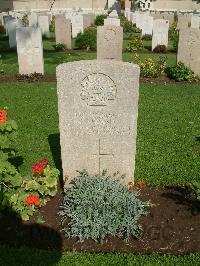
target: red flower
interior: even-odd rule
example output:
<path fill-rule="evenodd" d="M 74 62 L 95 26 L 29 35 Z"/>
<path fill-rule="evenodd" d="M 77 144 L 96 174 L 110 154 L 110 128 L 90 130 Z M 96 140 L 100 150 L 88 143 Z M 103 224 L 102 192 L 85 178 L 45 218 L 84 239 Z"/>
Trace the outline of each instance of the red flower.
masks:
<path fill-rule="evenodd" d="M 0 110 L 0 124 L 2 124 L 6 122 L 7 118 L 7 112 L 4 110 Z"/>
<path fill-rule="evenodd" d="M 48 163 L 48 160 L 47 159 L 43 159 L 39 161 L 35 164 L 33 165 L 32 166 L 32 170 L 34 174 L 41 174 L 46 167 Z"/>
<path fill-rule="evenodd" d="M 139 181 L 138 184 L 140 187 L 141 187 L 145 185 L 145 182 L 143 181 Z"/>
<path fill-rule="evenodd" d="M 24 203 L 27 207 L 28 206 L 32 204 L 36 205 L 34 206 L 39 206 L 41 203 L 38 197 L 34 195 L 29 195 L 26 199 Z"/>

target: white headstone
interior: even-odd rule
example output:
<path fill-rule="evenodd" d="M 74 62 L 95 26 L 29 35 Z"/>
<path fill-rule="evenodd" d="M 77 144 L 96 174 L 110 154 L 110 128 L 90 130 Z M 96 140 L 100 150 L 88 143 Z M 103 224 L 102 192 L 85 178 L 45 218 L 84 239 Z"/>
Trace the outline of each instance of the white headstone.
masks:
<path fill-rule="evenodd" d="M 18 27 L 22 27 L 22 21 L 21 21 L 18 19 L 12 18 L 11 20 L 10 18 L 6 24 L 7 26 L 7 30 L 9 38 L 9 44 L 10 48 L 12 48 L 16 47 L 16 30 Z"/>
<path fill-rule="evenodd" d="M 50 37 L 49 26 L 49 16 L 45 15 L 39 15 L 38 18 L 38 26 L 40 27 L 42 34 L 42 36 L 49 37 Z"/>
<path fill-rule="evenodd" d="M 120 19 L 116 18 L 112 18 L 108 17 L 107 19 L 104 19 L 104 25 L 107 26 L 111 25 L 116 26 L 120 26 Z"/>
<path fill-rule="evenodd" d="M 194 15 L 196 16 L 192 16 L 191 19 L 191 28 L 195 28 L 199 29 L 200 27 L 200 16 Z"/>
<path fill-rule="evenodd" d="M 58 101 L 61 151 L 63 174 L 64 180 L 66 181 L 65 186 L 68 186 L 71 179 L 77 176 L 77 170 L 81 170 L 85 169 L 92 174 L 101 174 L 103 170 L 107 170 L 108 174 L 112 175 L 118 171 L 122 174 L 127 174 L 120 180 L 125 186 L 134 177 L 136 146 L 138 108 L 139 88 L 139 67 L 131 63 L 127 63 L 107 60 L 97 61 L 95 60 L 89 61 L 85 61 L 74 62 L 63 64 L 57 67 Z"/>
<path fill-rule="evenodd" d="M 147 35 L 152 35 L 153 27 L 153 17 L 151 16 L 143 16 L 142 29 L 142 36 Z"/>
<path fill-rule="evenodd" d="M 38 25 L 38 18 L 37 14 L 32 12 L 29 16 L 28 14 L 29 25 L 30 27 L 34 26 L 37 27 Z"/>
<path fill-rule="evenodd" d="M 153 29 L 152 46 L 152 51 L 156 46 L 161 45 L 165 45 L 167 48 L 168 44 L 168 35 L 169 25 L 169 21 L 161 19 L 157 19 L 159 20 L 154 20 L 153 25 Z"/>
<path fill-rule="evenodd" d="M 40 28 L 32 27 L 24 27 L 22 28 L 18 28 L 17 31 L 16 35 L 17 41 L 17 51 L 18 55 L 19 73 L 22 74 L 26 74 L 39 73 L 44 74 L 43 52 L 42 39 L 41 31 Z"/>

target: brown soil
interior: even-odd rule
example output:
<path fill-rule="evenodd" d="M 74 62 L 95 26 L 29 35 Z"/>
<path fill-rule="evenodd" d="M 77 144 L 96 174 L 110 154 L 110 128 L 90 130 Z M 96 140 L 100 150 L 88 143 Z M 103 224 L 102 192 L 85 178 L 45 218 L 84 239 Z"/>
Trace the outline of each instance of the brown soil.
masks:
<path fill-rule="evenodd" d="M 36 77 L 34 77 L 34 75 L 31 77 L 22 77 L 15 75 L 0 75 L 0 83 L 24 83 L 43 82 L 56 82 L 56 76 L 54 75 L 47 75 Z M 185 82 L 187 81 L 181 82 L 177 82 L 166 77 L 167 76 L 161 76 L 163 77 L 153 78 L 147 78 L 141 77 L 140 80 L 141 83 L 162 84 L 172 83 L 183 84 L 200 84 L 200 82 Z"/>
<path fill-rule="evenodd" d="M 60 205 L 63 199 L 63 194 L 61 190 L 46 206 L 41 209 L 41 213 L 45 219 L 45 223 L 41 225 L 31 222 L 24 223 L 11 215 L 5 214 L 0 217 L 0 244 L 6 245 L 17 246 L 26 245 L 26 246 L 46 249 L 50 248 L 60 250 L 96 252 L 125 252 L 149 254 L 155 252 L 160 253 L 183 254 L 195 252 L 200 252 L 200 203 L 183 188 L 171 187 L 162 188 L 146 187 L 141 192 L 141 199 L 146 200 L 150 200 L 154 206 L 150 208 L 149 214 L 141 219 L 141 224 L 144 230 L 141 240 L 133 239 L 127 243 L 118 238 L 110 237 L 101 244 L 96 243 L 92 240 L 88 240 L 83 243 L 79 243 L 76 239 L 66 239 L 63 233 L 60 224 L 60 218 L 57 214 Z"/>

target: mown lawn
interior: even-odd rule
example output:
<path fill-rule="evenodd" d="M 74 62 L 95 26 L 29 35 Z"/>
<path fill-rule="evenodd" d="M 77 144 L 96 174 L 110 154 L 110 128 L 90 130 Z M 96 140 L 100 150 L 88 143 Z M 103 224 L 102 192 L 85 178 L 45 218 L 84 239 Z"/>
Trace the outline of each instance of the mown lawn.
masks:
<path fill-rule="evenodd" d="M 138 129 L 136 167 L 136 178 L 144 180 L 150 185 L 184 184 L 193 180 L 199 180 L 200 157 L 200 104 L 200 94 L 199 85 L 169 84 L 140 84 L 140 93 Z M 60 166 L 59 135 L 58 122 L 56 84 L 52 83 L 40 83 L 36 84 L 0 84 L 0 108 L 9 107 L 9 115 L 12 119 L 16 120 L 19 126 L 19 136 L 17 140 L 17 145 L 19 152 L 19 156 L 23 157 L 23 164 L 19 167 L 23 174 L 28 174 L 33 163 L 39 159 L 44 157 L 48 157 L 51 163 L 55 163 L 57 167 Z"/>
<path fill-rule="evenodd" d="M 154 254 L 155 255 L 143 255 L 121 254 L 92 254 L 71 252 L 67 252 L 63 253 L 60 251 L 47 251 L 24 248 L 17 249 L 13 248 L 0 247 L 0 266 L 22 266 L 33 265 L 42 266 L 46 265 L 51 266 L 102 266 L 113 266 L 117 265 L 124 266 L 168 266 L 196 266 L 200 265 L 200 254 L 192 254 L 180 256 L 171 256 L 167 255 L 163 256 Z"/>

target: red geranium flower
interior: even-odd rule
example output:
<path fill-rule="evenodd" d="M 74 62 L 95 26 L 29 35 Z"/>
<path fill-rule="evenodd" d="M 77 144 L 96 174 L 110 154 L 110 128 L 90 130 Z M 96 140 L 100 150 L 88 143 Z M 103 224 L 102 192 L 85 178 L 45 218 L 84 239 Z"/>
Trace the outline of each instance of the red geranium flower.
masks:
<path fill-rule="evenodd" d="M 140 187 L 141 187 L 145 185 L 145 182 L 143 181 L 139 181 L 138 184 Z"/>
<path fill-rule="evenodd" d="M 6 122 L 7 118 L 7 112 L 4 110 L 0 110 L 0 124 L 2 124 Z"/>
<path fill-rule="evenodd" d="M 39 161 L 35 164 L 33 165 L 32 166 L 32 170 L 34 174 L 41 174 L 46 167 L 48 163 L 48 160 L 47 159 L 43 159 Z"/>
<path fill-rule="evenodd" d="M 29 195 L 26 199 L 24 203 L 27 207 L 28 206 L 32 204 L 36 205 L 34 206 L 39 206 L 41 203 L 39 199 L 36 195 Z"/>

